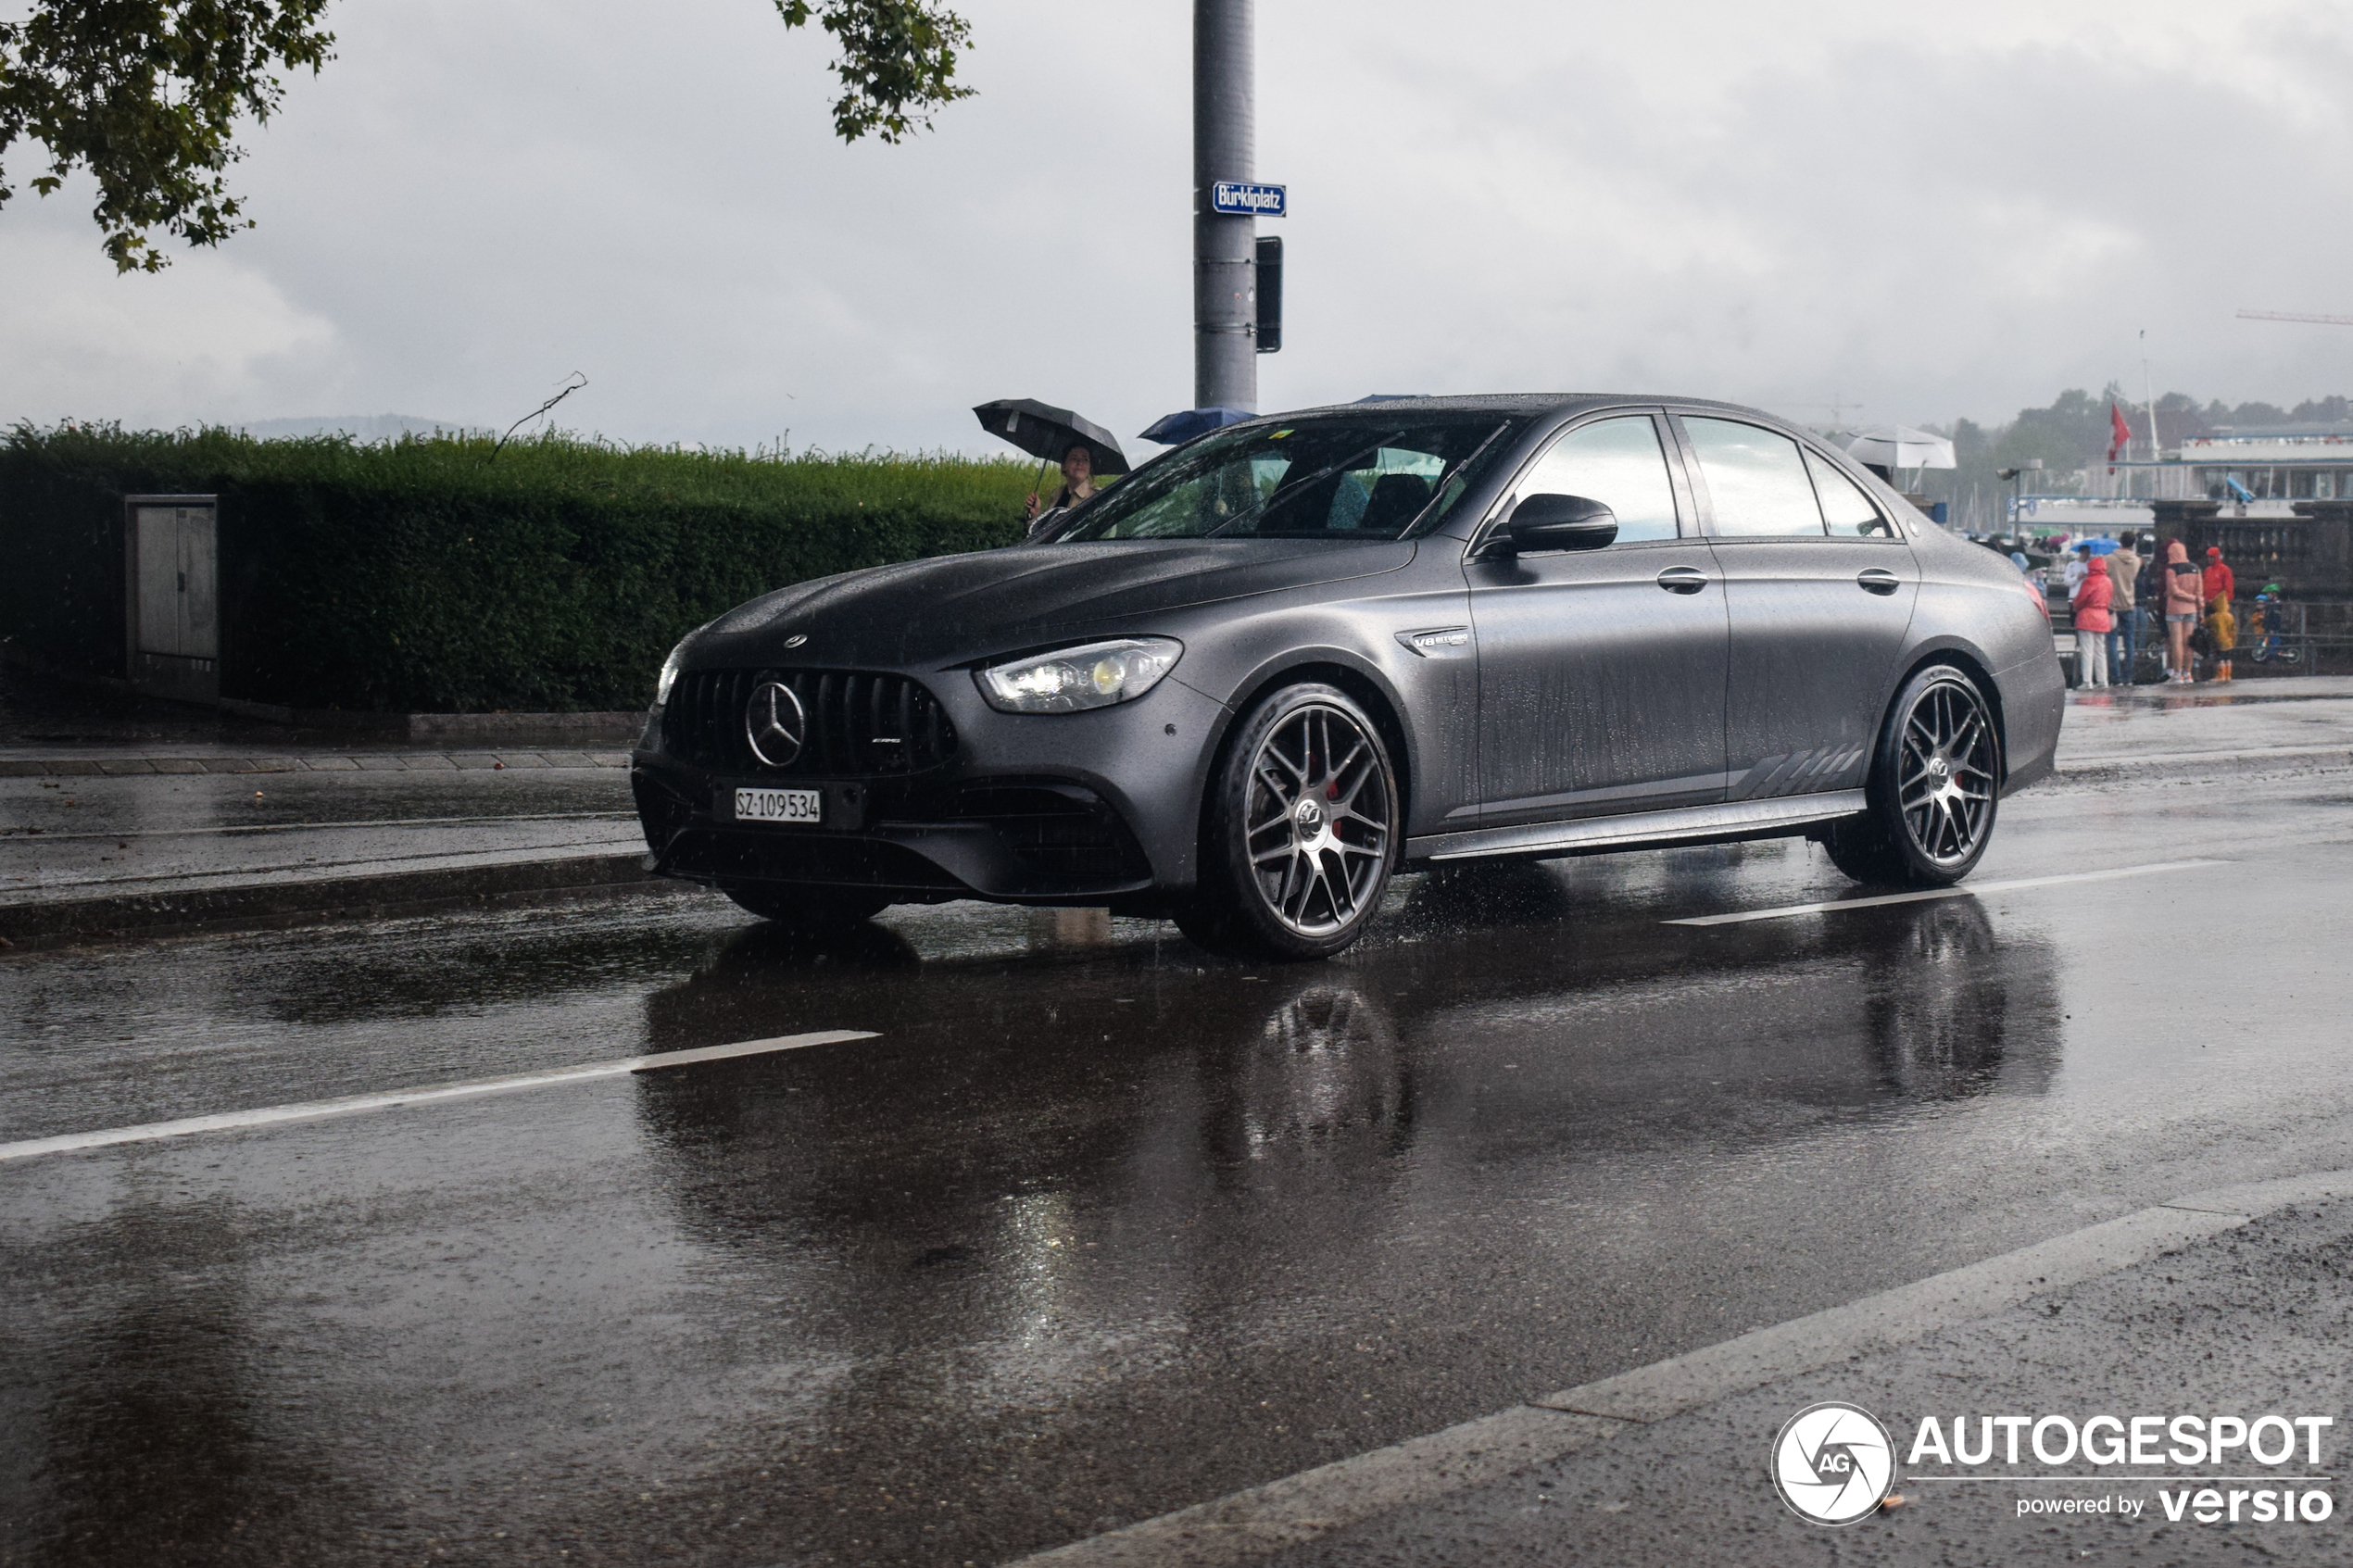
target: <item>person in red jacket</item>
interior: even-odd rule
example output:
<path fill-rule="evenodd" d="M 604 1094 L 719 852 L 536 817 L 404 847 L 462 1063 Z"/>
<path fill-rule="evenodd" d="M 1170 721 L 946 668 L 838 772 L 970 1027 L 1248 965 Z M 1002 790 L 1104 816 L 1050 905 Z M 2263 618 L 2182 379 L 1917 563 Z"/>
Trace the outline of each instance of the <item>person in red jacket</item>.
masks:
<path fill-rule="evenodd" d="M 2226 600 L 2234 600 L 2234 574 L 2223 558 L 2220 546 L 2209 546 L 2206 552 L 2206 561 L 2202 574 L 2202 585 L 2205 600 L 2209 604 L 2217 596 Z"/>
<path fill-rule="evenodd" d="M 2222 613 L 2221 622 L 2215 624 L 2217 639 L 2215 680 L 2232 681 L 2231 647 L 2220 642 L 2223 624 L 2229 625 L 2234 639 L 2236 620 L 2229 608 L 2234 598 L 2234 576 L 2217 545 L 2206 550 L 2207 560 L 2202 573 L 2203 610 L 2211 618 L 2219 606 Z"/>
<path fill-rule="evenodd" d="M 2113 590 L 2108 575 L 2108 559 L 2095 555 L 2086 563 L 2085 573 L 2070 596 L 2078 654 L 2078 686 L 2106 687 L 2109 684 L 2107 660 L 2108 634 L 2113 628 L 2111 606 Z"/>
<path fill-rule="evenodd" d="M 2197 620 L 2203 601 L 2202 583 L 2198 568 L 2189 561 L 2184 543 L 2177 539 L 2167 542 L 2158 608 L 2162 615 L 2168 640 L 2168 684 L 2189 684 L 2195 679 L 2188 644 L 2191 631 Z"/>

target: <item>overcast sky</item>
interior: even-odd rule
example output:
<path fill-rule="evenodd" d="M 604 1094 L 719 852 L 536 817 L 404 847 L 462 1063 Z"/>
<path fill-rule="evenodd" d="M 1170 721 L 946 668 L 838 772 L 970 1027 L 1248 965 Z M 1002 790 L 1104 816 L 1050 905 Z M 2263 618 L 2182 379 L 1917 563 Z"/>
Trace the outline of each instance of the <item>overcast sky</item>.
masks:
<path fill-rule="evenodd" d="M 2353 314 L 2352 6 L 2296 0 L 1895 3 L 1575 5 L 1558 0 L 1260 0 L 1258 175 L 1290 184 L 1288 304 L 1285 350 L 1259 360 L 1265 409 L 1397 392 L 1550 389 L 1669 391 L 1755 403 L 1806 421 L 1997 420 L 2067 386 L 2140 383 L 2143 328 L 2158 390 L 2280 402 L 2353 389 L 2353 329 L 2235 320 L 2239 307 Z M 988 450 L 968 407 L 1010 395 L 1074 406 L 1125 435 L 1189 401 L 1189 18 L 1180 0 L 966 0 L 976 41 L 963 75 L 980 93 L 900 147 L 832 140 L 827 37 L 784 30 L 768 0 L 342 0 L 330 10 L 341 56 L 291 91 L 233 178 L 261 227 L 155 276 L 117 277 L 99 251 L 86 185 L 0 208 L 0 420 L 118 419 L 141 426 L 386 411 L 501 427 L 581 370 L 564 424 L 633 441 Z"/>

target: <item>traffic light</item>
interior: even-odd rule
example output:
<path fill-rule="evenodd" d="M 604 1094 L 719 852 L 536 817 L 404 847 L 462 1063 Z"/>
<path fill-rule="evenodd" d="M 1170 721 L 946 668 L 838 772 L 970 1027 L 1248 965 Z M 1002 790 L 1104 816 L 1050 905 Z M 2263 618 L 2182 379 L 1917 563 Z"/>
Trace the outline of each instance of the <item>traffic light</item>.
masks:
<path fill-rule="evenodd" d="M 1262 354 L 1278 352 L 1282 345 L 1283 240 L 1278 236 L 1258 236 L 1255 241 L 1256 302 L 1255 349 Z"/>

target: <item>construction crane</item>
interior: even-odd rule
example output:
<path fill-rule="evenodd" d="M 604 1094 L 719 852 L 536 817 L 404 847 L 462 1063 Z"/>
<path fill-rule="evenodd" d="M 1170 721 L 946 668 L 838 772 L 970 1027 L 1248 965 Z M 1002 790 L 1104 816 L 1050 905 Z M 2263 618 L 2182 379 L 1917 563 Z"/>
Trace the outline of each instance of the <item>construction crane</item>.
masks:
<path fill-rule="evenodd" d="M 2271 320 L 2303 323 L 2353 326 L 2353 316 L 2294 313 L 2242 309 L 2236 312 L 2238 319 Z"/>

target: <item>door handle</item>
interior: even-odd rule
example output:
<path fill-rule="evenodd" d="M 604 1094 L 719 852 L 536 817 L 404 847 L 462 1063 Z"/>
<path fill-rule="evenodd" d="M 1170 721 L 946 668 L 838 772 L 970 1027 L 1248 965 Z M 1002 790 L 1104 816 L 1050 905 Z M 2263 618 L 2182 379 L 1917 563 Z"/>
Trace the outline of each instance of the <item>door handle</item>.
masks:
<path fill-rule="evenodd" d="M 1902 584 L 1902 580 L 1894 572 L 1884 568 L 1871 567 L 1864 570 L 1857 574 L 1856 583 L 1865 590 L 1880 596 L 1893 595 Z"/>
<path fill-rule="evenodd" d="M 1686 564 L 1667 567 L 1657 575 L 1656 582 L 1660 587 L 1670 592 L 1684 595 L 1696 594 L 1705 588 L 1708 581 L 1707 576 L 1697 568 Z"/>

